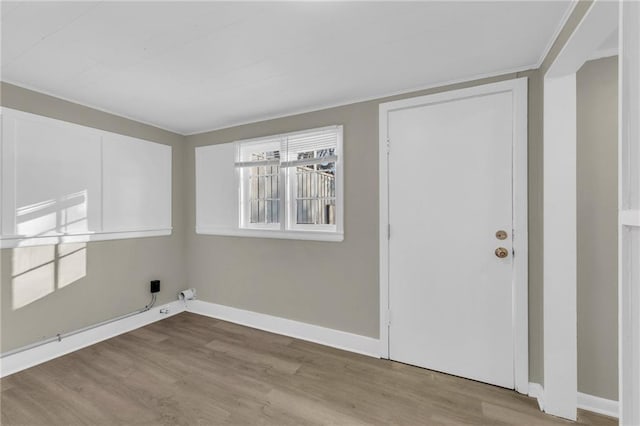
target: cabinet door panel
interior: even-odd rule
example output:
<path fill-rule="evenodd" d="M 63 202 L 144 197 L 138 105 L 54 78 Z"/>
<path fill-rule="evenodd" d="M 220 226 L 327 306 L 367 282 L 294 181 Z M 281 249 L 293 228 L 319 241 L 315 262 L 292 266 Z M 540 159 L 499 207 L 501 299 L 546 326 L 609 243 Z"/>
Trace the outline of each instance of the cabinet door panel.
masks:
<path fill-rule="evenodd" d="M 171 147 L 164 145 L 113 134 L 104 134 L 103 139 L 103 232 L 115 232 L 171 229 Z"/>
<path fill-rule="evenodd" d="M 238 185 L 235 164 L 235 144 L 231 143 L 222 144 L 199 147 L 195 148 L 196 180 L 196 232 L 210 234 L 225 233 L 238 228 Z"/>
<path fill-rule="evenodd" d="M 101 203 L 100 138 L 98 134 L 79 126 L 60 124 L 54 121 L 34 120 L 15 118 L 13 122 L 13 138 L 4 143 L 13 143 L 15 183 L 15 233 L 21 236 L 30 237 L 97 232 L 101 231 Z"/>

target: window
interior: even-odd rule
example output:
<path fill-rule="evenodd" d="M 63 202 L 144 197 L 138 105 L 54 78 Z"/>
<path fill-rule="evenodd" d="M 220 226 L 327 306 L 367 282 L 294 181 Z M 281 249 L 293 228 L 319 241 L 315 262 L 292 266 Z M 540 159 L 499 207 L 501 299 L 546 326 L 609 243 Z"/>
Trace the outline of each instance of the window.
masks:
<path fill-rule="evenodd" d="M 342 234 L 341 213 L 341 168 L 342 126 L 328 127 L 270 137 L 236 142 L 236 160 L 235 165 L 239 181 L 239 229 L 245 229 L 303 233 L 308 232 Z"/>
<path fill-rule="evenodd" d="M 336 227 L 336 174 L 338 139 L 338 128 L 331 131 L 312 131 L 289 136 L 287 140 L 287 161 L 282 164 L 286 168 L 289 200 L 288 204 L 289 210 L 288 224 L 290 229 L 312 229 L 333 231 Z"/>
<path fill-rule="evenodd" d="M 238 143 L 238 158 L 235 164 L 240 173 L 240 198 L 241 226 L 249 228 L 280 229 L 280 194 L 281 178 L 280 155 L 281 148 L 279 140 L 267 140 L 265 141 L 251 141 Z"/>

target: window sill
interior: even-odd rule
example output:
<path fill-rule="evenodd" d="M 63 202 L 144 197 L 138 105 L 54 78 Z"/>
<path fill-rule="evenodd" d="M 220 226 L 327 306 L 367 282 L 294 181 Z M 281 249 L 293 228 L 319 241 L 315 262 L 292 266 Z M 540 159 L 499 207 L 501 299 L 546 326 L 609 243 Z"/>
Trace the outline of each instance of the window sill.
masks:
<path fill-rule="evenodd" d="M 133 231 L 129 230 L 104 232 L 93 232 L 70 234 L 58 234 L 34 237 L 22 236 L 4 236 L 0 237 L 0 248 L 4 249 L 9 248 L 25 247 L 71 243 L 92 242 L 125 239 L 162 236 L 168 236 L 172 234 L 172 228 L 167 228 L 163 229 L 155 229 L 137 230 Z"/>
<path fill-rule="evenodd" d="M 291 231 L 271 230 L 249 229 L 223 229 L 200 227 L 196 227 L 196 234 L 203 235 L 231 236 L 238 237 L 263 238 L 283 239 L 302 240 L 340 242 L 344 240 L 344 234 L 340 232 L 306 231 Z"/>

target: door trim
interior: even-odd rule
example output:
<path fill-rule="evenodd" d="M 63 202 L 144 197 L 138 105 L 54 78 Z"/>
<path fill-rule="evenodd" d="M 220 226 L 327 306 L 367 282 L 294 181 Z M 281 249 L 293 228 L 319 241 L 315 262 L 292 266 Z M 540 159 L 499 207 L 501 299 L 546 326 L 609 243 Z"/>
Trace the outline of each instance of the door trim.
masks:
<path fill-rule="evenodd" d="M 556 56 L 548 59 L 549 64 L 543 72 L 543 153 L 543 180 L 544 184 L 543 233 L 543 334 L 545 405 L 545 412 L 570 420 L 577 419 L 577 301 L 576 166 L 576 73 L 591 56 L 616 29 L 619 23 L 619 6 L 623 3 L 600 0 L 591 3 Z"/>
<path fill-rule="evenodd" d="M 619 385 L 619 401 L 620 425 L 640 424 L 640 408 L 637 403 L 640 399 L 640 321 L 640 267 L 634 259 L 633 244 L 640 245 L 640 206 L 629 203 L 632 197 L 640 197 L 640 181 L 630 178 L 633 165 L 628 152 L 640 152 L 640 126 L 636 115 L 634 120 L 633 111 L 640 109 L 640 88 L 632 83 L 640 73 L 640 4 L 636 2 L 620 2 L 619 39 L 620 46 L 619 69 L 619 130 L 619 183 L 619 266 L 619 359 L 618 363 Z M 633 230 L 637 233 L 634 237 Z"/>
<path fill-rule="evenodd" d="M 527 151 L 528 111 L 527 97 L 528 81 L 526 77 L 506 81 L 384 103 L 379 106 L 379 239 L 380 334 L 381 358 L 389 359 L 389 326 L 390 322 L 389 299 L 389 193 L 388 158 L 389 147 L 388 134 L 388 117 L 391 112 L 408 108 L 498 93 L 509 92 L 513 94 L 513 223 L 513 246 L 515 254 L 513 258 L 513 291 L 514 375 L 516 391 L 527 395 L 529 386 L 528 321 L 528 208 Z"/>

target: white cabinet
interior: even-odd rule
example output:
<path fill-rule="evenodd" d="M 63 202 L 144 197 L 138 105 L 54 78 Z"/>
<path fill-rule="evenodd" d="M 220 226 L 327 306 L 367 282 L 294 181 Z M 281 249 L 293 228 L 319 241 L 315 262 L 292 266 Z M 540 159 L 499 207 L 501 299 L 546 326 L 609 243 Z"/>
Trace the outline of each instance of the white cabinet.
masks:
<path fill-rule="evenodd" d="M 171 234 L 171 147 L 14 110 L 2 108 L 2 123 L 0 200 L 1 230 L 0 242 L 2 248 L 11 247 L 158 235 Z"/>

